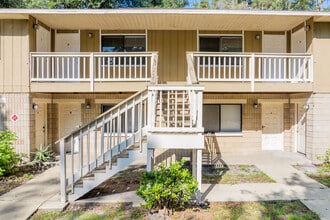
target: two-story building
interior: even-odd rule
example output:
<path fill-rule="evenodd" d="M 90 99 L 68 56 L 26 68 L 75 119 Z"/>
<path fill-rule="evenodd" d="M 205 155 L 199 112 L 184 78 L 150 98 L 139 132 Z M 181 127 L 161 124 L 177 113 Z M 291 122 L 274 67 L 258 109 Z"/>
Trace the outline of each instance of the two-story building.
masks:
<path fill-rule="evenodd" d="M 180 157 L 192 156 L 197 165 L 195 172 L 200 172 L 200 161 L 215 164 L 222 154 L 231 153 L 242 155 L 249 151 L 275 150 L 301 153 L 313 161 L 330 146 L 330 73 L 327 66 L 330 55 L 330 13 L 310 12 L 229 11 L 184 9 L 127 9 L 105 10 L 34 10 L 6 9 L 0 11 L 0 111 L 0 128 L 15 131 L 19 139 L 14 143 L 17 151 L 29 154 L 41 145 L 56 147 L 55 142 L 63 137 L 63 152 L 71 152 L 71 156 L 80 158 L 78 164 L 72 163 L 71 170 L 80 168 L 78 174 L 70 174 L 71 182 L 76 183 L 83 176 L 127 146 L 138 141 L 148 143 L 148 166 L 152 168 L 152 163 Z"/>

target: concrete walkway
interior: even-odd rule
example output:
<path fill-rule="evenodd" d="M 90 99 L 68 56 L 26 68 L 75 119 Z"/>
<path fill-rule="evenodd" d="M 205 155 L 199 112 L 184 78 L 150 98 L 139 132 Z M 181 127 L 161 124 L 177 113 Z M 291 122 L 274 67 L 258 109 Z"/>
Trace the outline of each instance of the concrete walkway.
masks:
<path fill-rule="evenodd" d="M 30 216 L 46 202 L 52 199 L 54 196 L 59 195 L 60 185 L 59 186 L 60 166 L 56 165 L 45 172 L 39 175 L 20 186 L 1 196 L 0 197 L 0 219 L 5 219 L 10 220 L 14 219 L 21 220 L 29 218 Z M 54 206 L 54 207 L 63 205 L 58 201 Z"/>
<path fill-rule="evenodd" d="M 300 200 L 308 207 L 319 215 L 323 219 L 330 220 L 330 189 L 309 178 L 301 172 L 290 166 L 297 164 L 310 164 L 310 161 L 298 154 L 281 152 L 271 152 L 256 152 L 239 155 L 223 155 L 223 160 L 228 164 L 254 164 L 277 182 L 275 183 L 241 184 L 233 185 L 222 184 L 218 185 L 203 184 L 202 189 L 203 193 L 203 198 L 212 201 L 254 201 L 277 200 Z M 62 209 L 64 205 L 60 203 L 59 190 L 59 166 L 55 166 L 47 171 L 10 192 L 0 196 L 0 219 L 25 219 L 32 215 L 38 209 Z M 133 202 L 133 205 L 139 205 L 143 202 L 134 191 L 93 198 L 86 200 L 80 200 L 76 203 L 81 203 L 98 202 L 102 203 Z"/>

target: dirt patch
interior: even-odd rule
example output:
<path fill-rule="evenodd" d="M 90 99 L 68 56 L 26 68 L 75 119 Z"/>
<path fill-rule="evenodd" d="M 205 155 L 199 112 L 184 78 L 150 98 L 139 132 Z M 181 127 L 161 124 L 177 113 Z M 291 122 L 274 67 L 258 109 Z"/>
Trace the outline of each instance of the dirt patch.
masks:
<path fill-rule="evenodd" d="M 118 193 L 136 190 L 139 186 L 140 181 L 142 174 L 146 171 L 146 167 L 144 166 L 139 166 L 141 167 L 137 167 L 124 170 L 120 172 L 103 183 L 82 197 L 82 199 L 90 198 Z"/>
<path fill-rule="evenodd" d="M 219 168 L 215 168 L 212 166 L 203 166 L 202 181 L 203 183 L 214 184 L 230 184 L 253 183 L 261 183 L 276 182 L 260 170 L 254 165 L 230 165 Z"/>
<path fill-rule="evenodd" d="M 203 175 L 202 179 L 203 183 L 228 184 L 253 183 L 257 183 L 274 182 L 272 179 L 262 172 L 254 165 L 230 165 L 217 169 L 212 166 L 203 166 L 202 171 Z M 143 173 L 145 172 L 146 168 L 144 165 L 139 167 L 131 168 L 120 172 L 103 183 L 85 195 L 81 199 L 93 198 L 95 197 L 131 191 L 135 191 L 139 186 L 140 180 Z"/>
<path fill-rule="evenodd" d="M 1 195 L 8 192 L 13 189 L 23 184 L 34 177 L 35 176 L 43 172 L 51 167 L 55 166 L 55 163 L 47 163 L 40 165 L 30 163 L 17 166 L 18 170 L 17 172 L 13 174 L 8 176 L 0 177 L 0 195 Z"/>

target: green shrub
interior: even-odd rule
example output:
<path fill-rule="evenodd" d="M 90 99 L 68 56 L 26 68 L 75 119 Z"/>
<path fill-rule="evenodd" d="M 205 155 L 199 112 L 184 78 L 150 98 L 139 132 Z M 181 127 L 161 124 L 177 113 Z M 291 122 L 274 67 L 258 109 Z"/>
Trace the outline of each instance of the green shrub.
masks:
<path fill-rule="evenodd" d="M 35 154 L 33 162 L 37 164 L 37 165 L 41 165 L 45 162 L 47 162 L 51 161 L 54 157 L 54 153 L 48 150 L 48 147 L 45 147 L 45 148 L 41 145 L 37 151 L 33 153 Z"/>
<path fill-rule="evenodd" d="M 167 169 L 163 163 L 157 168 L 153 171 L 149 172 L 145 172 L 142 176 L 140 183 L 140 187 L 137 189 L 137 193 L 146 203 L 144 206 L 149 209 L 165 209 L 168 215 L 168 210 L 173 210 L 183 208 L 185 202 L 189 201 L 191 199 L 191 195 L 196 192 L 198 185 L 197 181 L 193 178 L 188 169 L 183 168 L 184 162 L 183 160 L 179 162 L 172 163 Z"/>
<path fill-rule="evenodd" d="M 21 162 L 21 158 L 15 151 L 13 147 L 13 143 L 16 139 L 16 137 L 15 133 L 8 130 L 4 131 L 0 131 L 0 176 L 8 175 L 9 174 L 13 173 L 18 169 L 14 167 L 20 162 Z"/>
<path fill-rule="evenodd" d="M 317 155 L 317 159 L 322 161 L 322 166 L 326 169 L 330 169 L 330 148 L 328 148 L 325 153 L 325 155 Z"/>

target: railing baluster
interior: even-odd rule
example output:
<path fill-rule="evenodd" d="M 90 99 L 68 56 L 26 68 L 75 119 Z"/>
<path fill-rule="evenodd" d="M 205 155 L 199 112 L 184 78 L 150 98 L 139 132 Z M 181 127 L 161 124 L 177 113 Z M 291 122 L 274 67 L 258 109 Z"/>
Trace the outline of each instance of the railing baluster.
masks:
<path fill-rule="evenodd" d="M 185 92 L 183 89 L 182 94 L 182 127 L 185 127 Z"/>
<path fill-rule="evenodd" d="M 101 134 L 101 138 L 100 149 L 101 147 L 100 152 L 101 157 L 102 155 L 101 159 L 102 157 L 102 162 L 100 163 L 104 163 L 104 158 L 105 160 L 104 155 L 104 137 L 105 139 L 104 133 L 105 123 L 105 119 L 103 115 L 102 120 Z"/>
<path fill-rule="evenodd" d="M 66 203 L 67 201 L 67 195 L 66 191 L 67 185 L 66 174 L 67 170 L 66 161 L 65 141 L 63 138 L 60 142 L 60 151 L 61 169 L 61 174 L 60 172 L 61 177 L 60 181 L 61 193 L 61 201 L 62 203 Z"/>
<path fill-rule="evenodd" d="M 98 158 L 97 151 L 97 120 L 95 120 L 94 131 L 94 159 L 96 167 L 100 166 L 99 165 L 97 161 L 97 156 Z"/>
<path fill-rule="evenodd" d="M 82 134 L 82 130 L 80 130 L 78 140 L 79 160 L 79 168 L 80 176 L 83 176 L 83 147 Z"/>
<path fill-rule="evenodd" d="M 91 170 L 90 163 L 90 131 L 91 133 L 90 128 L 90 124 L 88 124 L 87 129 L 87 158 L 88 172 L 92 171 Z"/>
<path fill-rule="evenodd" d="M 163 96 L 162 91 L 159 91 L 159 107 L 160 105 L 159 109 L 160 107 L 159 112 L 159 119 L 158 124 L 159 122 L 159 127 L 162 127 L 162 117 L 163 103 Z"/>
<path fill-rule="evenodd" d="M 72 180 L 71 185 L 71 192 L 73 195 L 74 191 L 74 185 L 75 181 L 74 174 L 75 173 L 74 166 L 74 140 L 73 135 L 71 135 L 70 142 L 70 147 L 71 153 L 70 151 L 71 159 L 71 176 Z"/>
<path fill-rule="evenodd" d="M 237 63 L 236 57 L 233 57 L 234 61 L 234 78 L 236 81 L 237 78 L 237 74 L 236 76 L 237 72 L 237 65 L 236 61 Z"/>
<path fill-rule="evenodd" d="M 170 91 L 167 91 L 167 121 L 166 126 L 169 127 L 170 125 L 170 115 L 171 111 L 170 106 Z"/>
<path fill-rule="evenodd" d="M 216 57 L 219 59 L 217 59 L 218 61 L 218 78 L 220 81 L 221 77 L 221 56 Z"/>
<path fill-rule="evenodd" d="M 109 148 L 110 149 L 109 152 L 110 153 L 109 160 L 109 164 L 111 170 L 112 168 L 112 159 L 113 153 L 112 155 L 113 141 L 113 133 L 114 131 L 113 126 L 114 128 L 113 123 L 113 117 L 112 113 L 110 113 L 110 117 L 109 128 L 108 133 L 109 131 L 109 139 L 110 137 Z"/>
<path fill-rule="evenodd" d="M 175 116 L 174 114 L 175 120 L 175 126 L 173 127 L 177 127 L 177 125 L 178 115 L 176 114 L 178 114 L 177 110 L 178 112 L 178 105 L 177 101 L 178 97 L 178 92 L 179 91 L 175 90 Z"/>
<path fill-rule="evenodd" d="M 124 110 L 125 114 L 125 119 L 124 117 L 125 121 L 124 125 L 125 127 L 125 148 L 129 147 L 128 146 L 127 144 L 128 132 L 128 105 L 126 101 L 125 108 L 125 112 Z"/>

